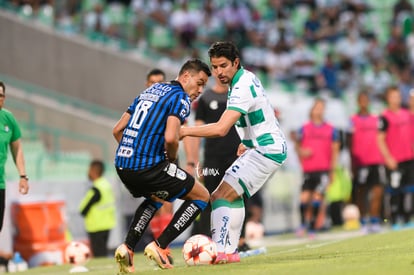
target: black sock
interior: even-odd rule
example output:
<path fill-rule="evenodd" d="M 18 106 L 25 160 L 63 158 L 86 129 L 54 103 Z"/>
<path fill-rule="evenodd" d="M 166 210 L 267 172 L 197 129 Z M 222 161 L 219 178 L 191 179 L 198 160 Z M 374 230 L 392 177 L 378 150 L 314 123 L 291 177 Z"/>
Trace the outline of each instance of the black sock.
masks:
<path fill-rule="evenodd" d="M 153 202 L 147 199 L 138 207 L 135 213 L 133 220 L 130 225 L 125 241 L 125 243 L 129 249 L 133 250 L 141 238 L 145 230 L 148 226 L 150 221 L 158 209 Z"/>
<path fill-rule="evenodd" d="M 400 194 L 392 194 L 390 198 L 390 206 L 391 222 L 392 224 L 396 224 L 398 222 L 398 218 L 400 211 Z"/>
<path fill-rule="evenodd" d="M 320 203 L 319 201 L 316 201 L 312 202 L 312 215 L 310 227 L 311 230 L 315 230 L 316 228 L 316 224 L 319 213 L 320 207 Z"/>
<path fill-rule="evenodd" d="M 198 215 L 201 211 L 201 208 L 193 201 L 184 201 L 180 207 L 175 213 L 171 221 L 156 241 L 159 246 L 164 249 L 187 228 L 188 228 Z"/>
<path fill-rule="evenodd" d="M 412 212 L 413 198 L 413 194 L 408 192 L 403 194 L 403 215 L 404 223 L 409 223 L 411 220 Z"/>
<path fill-rule="evenodd" d="M 303 227 L 306 223 L 306 211 L 308 207 L 308 204 L 302 203 L 300 203 L 300 212 L 301 220 L 301 224 Z"/>

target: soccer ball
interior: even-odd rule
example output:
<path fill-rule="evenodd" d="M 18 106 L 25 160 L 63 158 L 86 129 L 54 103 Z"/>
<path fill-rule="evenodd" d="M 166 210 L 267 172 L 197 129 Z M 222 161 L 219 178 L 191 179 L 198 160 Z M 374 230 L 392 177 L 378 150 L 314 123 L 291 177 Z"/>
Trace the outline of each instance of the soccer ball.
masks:
<path fill-rule="evenodd" d="M 246 222 L 245 231 L 246 240 L 249 241 L 257 241 L 263 238 L 265 230 L 263 224 L 257 222 L 251 221 Z"/>
<path fill-rule="evenodd" d="M 345 206 L 342 212 L 342 214 L 344 221 L 357 220 L 359 220 L 360 216 L 360 212 L 357 206 L 353 204 L 349 204 Z"/>
<path fill-rule="evenodd" d="M 81 242 L 75 241 L 71 241 L 67 246 L 65 250 L 65 261 L 73 265 L 82 265 L 86 263 L 91 257 L 91 252 L 88 246 Z"/>
<path fill-rule="evenodd" d="M 188 266 L 207 265 L 213 263 L 217 256 L 217 248 L 215 243 L 212 239 L 207 236 L 201 234 L 197 234 L 192 236 L 184 243 L 182 251 L 185 262 Z"/>

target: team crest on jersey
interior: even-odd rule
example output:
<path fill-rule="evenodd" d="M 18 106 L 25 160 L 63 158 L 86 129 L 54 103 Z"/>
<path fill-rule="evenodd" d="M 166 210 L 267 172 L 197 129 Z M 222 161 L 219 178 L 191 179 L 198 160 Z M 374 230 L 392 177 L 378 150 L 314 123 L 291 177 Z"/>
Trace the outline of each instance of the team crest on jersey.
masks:
<path fill-rule="evenodd" d="M 188 102 L 186 100 L 182 99 L 181 100 L 181 104 L 183 105 L 183 109 L 181 110 L 180 115 L 183 119 L 184 118 L 189 114 L 190 110 L 190 106 Z"/>
<path fill-rule="evenodd" d="M 10 130 L 9 126 L 7 125 L 4 126 L 4 131 L 7 132 L 11 131 Z"/>
<path fill-rule="evenodd" d="M 209 105 L 210 109 L 215 110 L 219 109 L 218 108 L 218 101 L 216 100 L 212 100 L 214 101 L 211 101 Z"/>

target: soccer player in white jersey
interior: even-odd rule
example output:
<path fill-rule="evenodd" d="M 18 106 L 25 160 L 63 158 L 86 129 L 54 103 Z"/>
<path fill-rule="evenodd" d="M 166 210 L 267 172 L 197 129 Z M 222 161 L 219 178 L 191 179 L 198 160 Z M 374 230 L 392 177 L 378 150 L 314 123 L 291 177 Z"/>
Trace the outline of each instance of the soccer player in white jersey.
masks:
<path fill-rule="evenodd" d="M 265 91 L 259 79 L 251 72 L 246 70 L 241 66 L 239 51 L 232 42 L 216 42 L 210 48 L 208 52 L 213 73 L 221 83 L 229 85 L 229 92 L 226 109 L 220 118 L 218 122 L 200 126 L 182 127 L 180 133 L 181 137 L 189 136 L 202 137 L 218 137 L 225 136 L 234 124 L 241 140 L 237 153 L 239 157 L 235 161 L 227 170 L 220 184 L 211 196 L 212 213 L 211 218 L 211 231 L 213 240 L 217 243 L 218 255 L 215 264 L 223 263 L 240 262 L 240 257 L 237 250 L 237 246 L 245 214 L 242 196 L 250 197 L 260 189 L 268 179 L 282 164 L 287 156 L 285 139 L 275 115 L 274 110 L 266 96 Z"/>

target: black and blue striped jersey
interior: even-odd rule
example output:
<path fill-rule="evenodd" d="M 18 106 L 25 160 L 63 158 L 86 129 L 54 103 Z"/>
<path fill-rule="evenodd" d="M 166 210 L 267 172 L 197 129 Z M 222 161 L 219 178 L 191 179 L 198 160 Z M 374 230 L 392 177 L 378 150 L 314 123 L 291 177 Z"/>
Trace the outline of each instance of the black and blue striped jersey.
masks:
<path fill-rule="evenodd" d="M 175 81 L 164 83 L 157 83 L 146 89 L 142 94 L 135 98 L 133 102 L 129 107 L 127 111 L 131 116 L 127 126 L 124 130 L 123 135 L 116 152 L 115 161 L 115 166 L 119 168 L 134 170 L 139 170 L 152 167 L 158 164 L 166 159 L 165 152 L 165 140 L 164 136 L 167 120 L 169 116 L 175 116 L 179 118 L 182 124 L 189 115 L 190 111 L 190 98 L 184 90 L 179 82 Z"/>

